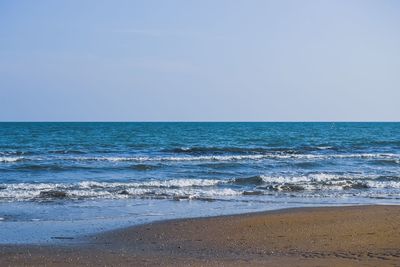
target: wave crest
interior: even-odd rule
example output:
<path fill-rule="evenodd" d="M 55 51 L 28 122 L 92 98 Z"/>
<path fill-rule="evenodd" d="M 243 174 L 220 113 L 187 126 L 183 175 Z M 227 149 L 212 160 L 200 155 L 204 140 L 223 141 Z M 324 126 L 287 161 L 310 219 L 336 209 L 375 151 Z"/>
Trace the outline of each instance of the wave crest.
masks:
<path fill-rule="evenodd" d="M 24 160 L 24 157 L 0 157 L 0 162 L 6 163 L 10 163 Z"/>

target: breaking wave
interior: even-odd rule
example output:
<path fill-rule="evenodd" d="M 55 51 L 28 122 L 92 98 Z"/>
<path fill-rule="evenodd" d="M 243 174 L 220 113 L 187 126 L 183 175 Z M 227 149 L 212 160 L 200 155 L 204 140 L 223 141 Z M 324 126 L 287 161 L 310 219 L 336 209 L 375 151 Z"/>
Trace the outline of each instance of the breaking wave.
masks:
<path fill-rule="evenodd" d="M 179 179 L 126 182 L 105 182 L 85 181 L 67 184 L 59 183 L 30 183 L 0 184 L 0 201 L 24 201 L 29 200 L 38 201 L 58 199 L 84 199 L 88 198 L 95 199 L 109 198 L 113 199 L 134 198 L 142 198 L 185 199 L 205 199 L 210 200 L 242 195 L 249 196 L 268 194 L 275 192 L 288 193 L 308 192 L 317 191 L 322 195 L 337 190 L 356 190 L 360 191 L 374 189 L 400 189 L 400 177 L 394 176 L 374 176 L 352 175 L 343 175 L 323 173 L 300 176 L 270 176 L 262 175 L 258 176 L 229 179 Z"/>
<path fill-rule="evenodd" d="M 10 163 L 24 160 L 24 157 L 0 157 L 0 162 L 6 163 Z"/>
<path fill-rule="evenodd" d="M 400 154 L 380 153 L 361 153 L 359 154 L 262 154 L 240 155 L 220 155 L 198 156 L 183 156 L 179 157 L 157 156 L 152 157 L 150 156 L 143 156 L 121 157 L 123 156 L 115 157 L 75 157 L 55 158 L 59 160 L 72 161 L 109 161 L 113 162 L 126 161 L 138 162 L 155 161 L 224 161 L 247 160 L 272 159 L 315 159 L 354 158 L 377 159 L 386 159 L 400 160 Z M 7 162 L 11 162 L 25 159 L 21 157 L 2 157 L 0 160 Z M 29 158 L 32 160 L 43 160 L 43 158 Z"/>

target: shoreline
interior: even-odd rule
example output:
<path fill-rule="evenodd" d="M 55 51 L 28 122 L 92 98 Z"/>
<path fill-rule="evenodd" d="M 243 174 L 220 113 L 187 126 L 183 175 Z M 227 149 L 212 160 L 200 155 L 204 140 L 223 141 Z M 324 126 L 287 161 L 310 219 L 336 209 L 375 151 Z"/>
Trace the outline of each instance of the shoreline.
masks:
<path fill-rule="evenodd" d="M 353 204 L 322 205 L 296 206 L 254 211 L 247 211 L 235 213 L 230 213 L 218 215 L 211 215 L 193 216 L 161 219 L 159 219 L 152 221 L 115 227 L 108 229 L 99 229 L 96 231 L 91 231 L 88 233 L 78 233 L 74 235 L 57 235 L 51 236 L 49 241 L 46 237 L 43 238 L 44 242 L 18 242 L 0 243 L 0 247 L 9 246 L 29 246 L 33 247 L 38 246 L 60 246 L 85 244 L 90 242 L 98 237 L 106 234 L 125 230 L 148 225 L 171 223 L 176 221 L 197 220 L 241 216 L 264 215 L 283 212 L 293 212 L 300 211 L 304 209 L 323 208 L 348 207 L 371 206 L 394 206 L 397 204 Z"/>
<path fill-rule="evenodd" d="M 149 226 L 169 224 L 184 222 L 188 222 L 218 219 L 224 219 L 228 220 L 229 218 L 242 217 L 271 215 L 279 213 L 290 213 L 303 212 L 309 210 L 316 209 L 347 208 L 385 206 L 383 207 L 390 206 L 400 206 L 400 205 L 390 204 L 340 204 L 336 205 L 307 206 L 279 208 L 270 210 L 237 213 L 205 216 L 164 219 L 123 227 L 111 229 L 111 230 L 102 231 L 76 238 L 80 243 L 90 242 L 99 238 L 100 237 L 130 230 L 137 228 Z M 36 245 L 34 244 L 27 244 L 30 245 Z M 48 245 L 54 245 L 53 243 Z"/>
<path fill-rule="evenodd" d="M 349 206 L 291 208 L 261 212 L 198 218 L 166 220 L 109 231 L 91 236 L 76 244 L 44 245 L 0 245 L 0 265 L 20 265 L 37 266 L 45 264 L 54 266 L 115 265 L 154 266 L 158 265 L 181 266 L 190 264 L 196 266 L 214 266 L 223 264 L 230 266 L 252 265 L 285 266 L 377 266 L 399 266 L 400 262 L 400 205 L 359 205 Z"/>

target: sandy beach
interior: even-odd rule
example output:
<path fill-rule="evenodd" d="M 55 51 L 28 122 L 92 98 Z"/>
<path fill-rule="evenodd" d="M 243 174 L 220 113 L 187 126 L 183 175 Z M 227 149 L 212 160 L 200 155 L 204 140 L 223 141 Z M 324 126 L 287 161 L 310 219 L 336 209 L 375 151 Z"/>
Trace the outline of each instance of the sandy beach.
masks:
<path fill-rule="evenodd" d="M 29 1 L 0 0 L 0 266 L 211 266 L 324 267 L 339 266 L 400 267 L 400 29 L 400 0 L 372 1 L 353 0 L 321 1 L 316 0 L 190 1 L 141 1 L 51 0 Z"/>
<path fill-rule="evenodd" d="M 167 221 L 127 228 L 100 234 L 87 238 L 79 245 L 36 246 L 4 245 L 0 247 L 0 266 L 86 266 L 90 265 L 105 266 L 154 266 L 158 265 L 181 266 L 243 266 L 247 265 L 260 266 L 400 266 L 400 206 L 355 206 L 350 207 L 312 208 L 289 209 L 271 212 L 204 218 Z"/>

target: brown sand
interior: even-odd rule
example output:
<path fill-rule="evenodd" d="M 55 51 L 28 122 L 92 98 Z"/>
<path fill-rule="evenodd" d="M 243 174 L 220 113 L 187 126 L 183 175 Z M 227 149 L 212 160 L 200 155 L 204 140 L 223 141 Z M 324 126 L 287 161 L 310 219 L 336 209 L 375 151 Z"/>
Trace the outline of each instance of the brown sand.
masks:
<path fill-rule="evenodd" d="M 156 223 L 109 232 L 91 238 L 83 245 L 49 247 L 43 246 L 0 246 L 0 266 L 40 265 L 55 266 L 128 266 L 166 266 L 289 266 L 400 266 L 400 206 L 359 206 L 353 207 L 314 208 L 293 209 L 271 212 L 197 219 L 176 220 Z"/>

